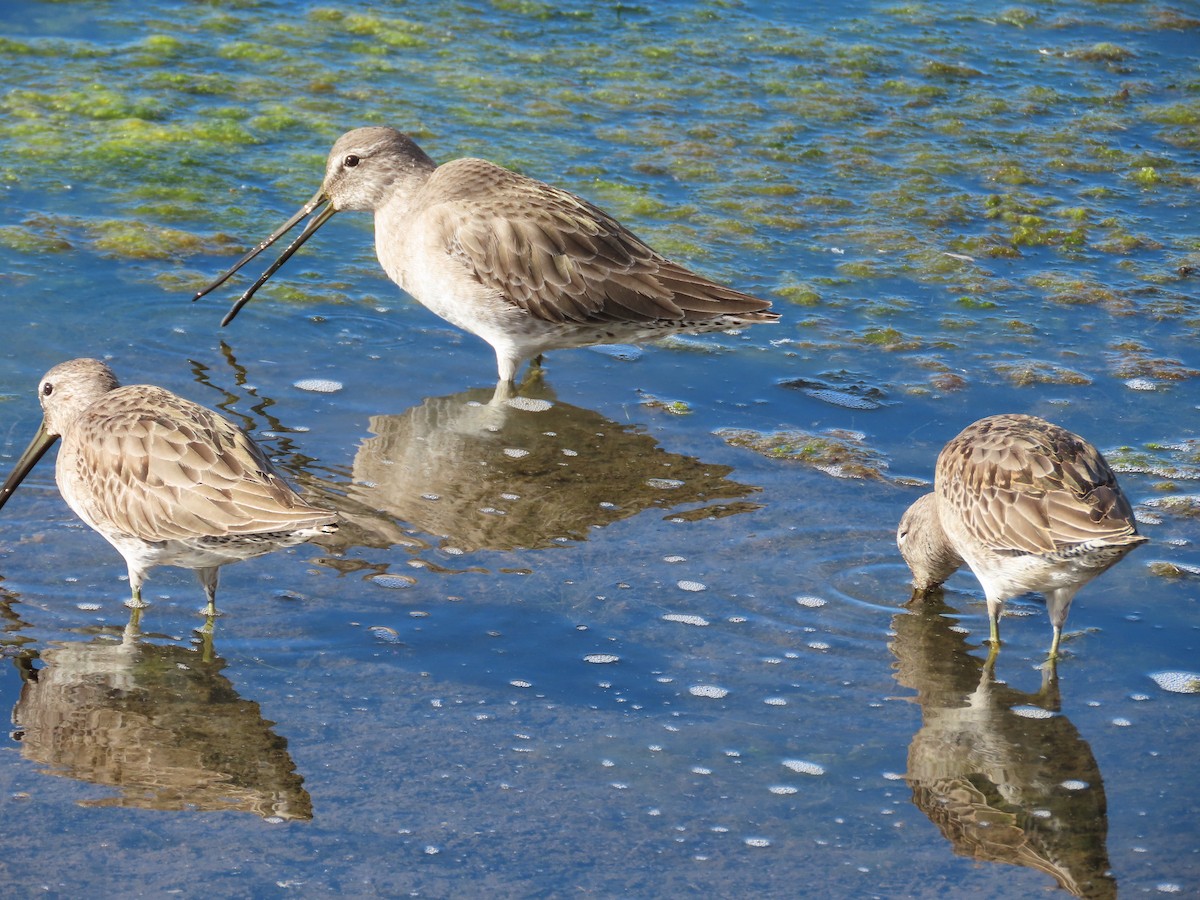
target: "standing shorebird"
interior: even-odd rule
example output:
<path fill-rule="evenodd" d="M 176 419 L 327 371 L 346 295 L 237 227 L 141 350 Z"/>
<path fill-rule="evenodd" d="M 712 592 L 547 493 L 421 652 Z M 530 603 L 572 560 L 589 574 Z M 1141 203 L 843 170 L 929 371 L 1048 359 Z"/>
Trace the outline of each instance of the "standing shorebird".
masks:
<path fill-rule="evenodd" d="M 943 448 L 936 463 L 935 490 L 916 500 L 901 518 L 896 543 L 914 576 L 914 595 L 922 595 L 941 584 L 965 562 L 980 581 L 986 594 L 993 653 L 999 646 L 998 624 L 1006 600 L 1030 591 L 1044 594 L 1054 634 L 1049 657 L 1055 659 L 1071 601 L 1080 588 L 1148 539 L 1138 534 L 1130 504 L 1102 455 L 1085 439 L 1045 420 L 1029 415 L 1001 414 L 972 423 Z"/>
<path fill-rule="evenodd" d="M 214 412 L 159 387 L 143 385 L 120 386 L 109 366 L 97 360 L 82 358 L 58 364 L 43 377 L 38 390 L 44 415 L 42 424 L 0 491 L 1 508 L 49 447 L 61 436 L 55 479 L 65 501 L 82 520 L 117 549 L 127 562 L 131 596 L 128 606 L 142 608 L 141 587 L 148 571 L 158 565 L 171 565 L 194 569 L 208 599 L 206 615 L 214 617 L 219 567 L 336 530 L 334 514 L 309 505 L 284 482 L 260 448 L 244 432 Z"/>
<path fill-rule="evenodd" d="M 234 305 L 220 324 L 226 325 L 281 265 L 338 210 L 360 210 L 374 213 L 376 253 L 389 278 L 437 315 L 490 343 L 496 354 L 500 383 L 512 384 L 522 362 L 549 350 L 607 343 L 648 341 L 673 334 L 724 330 L 778 319 L 767 301 L 727 288 L 662 257 L 607 213 L 573 194 L 480 159 L 458 159 L 439 166 L 406 135 L 389 127 L 364 127 L 345 133 L 332 147 L 322 188 L 293 216 L 193 299 L 212 291 L 322 205 L 291 244 Z"/>

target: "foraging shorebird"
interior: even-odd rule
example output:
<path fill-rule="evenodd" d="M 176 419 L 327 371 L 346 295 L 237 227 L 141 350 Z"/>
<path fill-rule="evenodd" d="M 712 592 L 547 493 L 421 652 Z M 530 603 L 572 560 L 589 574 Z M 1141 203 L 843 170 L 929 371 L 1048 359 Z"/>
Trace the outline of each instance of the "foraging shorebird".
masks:
<path fill-rule="evenodd" d="M 942 583 L 965 562 L 979 579 L 986 596 L 993 653 L 999 646 L 998 624 L 1006 600 L 1029 591 L 1044 594 L 1053 630 L 1050 659 L 1057 657 L 1063 626 L 1076 591 L 1148 539 L 1138 534 L 1131 507 L 1103 456 L 1085 439 L 1043 419 L 1029 415 L 1005 414 L 984 418 L 968 426 L 942 449 L 936 464 L 935 489 L 914 502 L 901 518 L 896 543 L 913 574 L 915 594 L 924 594 Z"/>
<path fill-rule="evenodd" d="M 119 551 L 127 563 L 131 595 L 128 606 L 142 608 L 141 587 L 148 571 L 158 565 L 174 565 L 194 570 L 209 600 L 205 613 L 214 617 L 219 567 L 336 530 L 334 514 L 309 505 L 284 482 L 260 448 L 245 433 L 213 411 L 152 385 L 120 386 L 110 367 L 98 360 L 82 358 L 58 364 L 44 376 L 37 389 L 44 415 L 42 424 L 0 490 L 0 508 L 57 438 L 62 440 L 56 463 L 56 482 L 68 507 Z"/>
<path fill-rule="evenodd" d="M 202 298 L 320 207 L 291 244 L 234 305 L 221 323 L 224 327 L 272 274 L 337 211 L 360 210 L 374 213 L 376 255 L 389 278 L 437 315 L 488 342 L 495 350 L 500 384 L 513 384 L 520 364 L 549 350 L 598 344 L 654 340 L 673 334 L 725 330 L 779 319 L 769 302 L 723 286 L 664 258 L 607 213 L 573 194 L 480 159 L 464 158 L 438 165 L 407 136 L 389 127 L 364 127 L 345 133 L 331 149 L 322 186 L 308 203 L 193 299 Z"/>

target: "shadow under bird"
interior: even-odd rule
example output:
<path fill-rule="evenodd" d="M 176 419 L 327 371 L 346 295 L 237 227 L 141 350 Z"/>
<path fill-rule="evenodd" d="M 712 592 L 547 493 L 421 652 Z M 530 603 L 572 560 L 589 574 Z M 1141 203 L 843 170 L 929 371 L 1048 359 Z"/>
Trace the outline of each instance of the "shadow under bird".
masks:
<path fill-rule="evenodd" d="M 488 342 L 495 350 L 500 384 L 512 384 L 521 363 L 550 350 L 598 344 L 648 341 L 675 334 L 724 330 L 779 320 L 768 302 L 721 285 L 664 258 L 607 213 L 575 195 L 481 159 L 463 158 L 438 165 L 406 135 L 390 127 L 364 127 L 348 132 L 336 141 L 328 157 L 323 185 L 308 203 L 193 299 L 209 293 L 320 207 L 285 251 L 240 298 L 221 322 L 225 326 L 292 254 L 338 210 L 360 210 L 374 213 L 376 254 L 388 277 L 433 313 Z"/>
<path fill-rule="evenodd" d="M 1078 435 L 1036 416 L 1002 413 L 973 422 L 943 448 L 937 459 L 934 490 L 915 501 L 903 515 L 896 535 L 899 548 L 913 575 L 914 595 L 923 595 L 941 584 L 965 562 L 979 580 L 986 594 L 992 652 L 999 648 L 999 622 L 1006 600 L 1028 592 L 1043 593 L 1054 632 L 1049 656 L 1056 659 L 1069 606 L 1078 590 L 1148 539 L 1138 534 L 1132 509 L 1107 462 L 1095 447 Z"/>
<path fill-rule="evenodd" d="M 84 358 L 61 363 L 45 374 L 37 390 L 44 415 L 42 424 L 0 490 L 0 508 L 53 443 L 61 437 L 55 480 L 68 507 L 119 551 L 127 563 L 131 595 L 128 606 L 142 608 L 141 589 L 148 570 L 158 565 L 172 565 L 194 570 L 206 593 L 208 617 L 214 616 L 219 567 L 336 530 L 335 515 L 306 503 L 279 475 L 261 449 L 241 430 L 215 412 L 153 385 L 120 386 L 111 369 L 101 361 Z"/>

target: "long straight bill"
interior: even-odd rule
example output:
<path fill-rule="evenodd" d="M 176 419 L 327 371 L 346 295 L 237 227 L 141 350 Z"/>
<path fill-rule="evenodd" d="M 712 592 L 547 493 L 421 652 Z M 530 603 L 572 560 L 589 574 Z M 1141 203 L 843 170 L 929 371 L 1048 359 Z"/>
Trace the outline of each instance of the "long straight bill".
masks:
<path fill-rule="evenodd" d="M 307 223 L 303 230 L 283 252 L 235 303 L 220 323 L 222 327 L 228 325 L 240 310 L 253 296 L 260 287 L 330 218 L 338 211 L 330 203 Z M 258 248 L 255 253 L 264 248 L 284 233 L 322 201 L 319 194 L 315 203 L 311 202 L 270 239 Z"/>
<path fill-rule="evenodd" d="M 0 489 L 0 509 L 4 506 L 8 500 L 31 470 L 57 439 L 57 435 L 50 435 L 46 430 L 44 421 L 28 446 L 18 459 L 11 473 Z"/>
<path fill-rule="evenodd" d="M 223 284 L 246 264 L 277 241 L 298 223 L 312 212 L 324 199 L 322 192 L 319 192 L 268 237 L 248 252 L 229 269 L 211 283 L 194 295 L 193 302 L 201 298 Z"/>

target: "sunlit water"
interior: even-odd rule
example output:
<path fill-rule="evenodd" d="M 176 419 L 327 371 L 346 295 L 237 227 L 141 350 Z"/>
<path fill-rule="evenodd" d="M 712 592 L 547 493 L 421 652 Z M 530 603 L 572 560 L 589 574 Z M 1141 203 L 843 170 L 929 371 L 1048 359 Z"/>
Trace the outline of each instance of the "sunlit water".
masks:
<path fill-rule="evenodd" d="M 10 892 L 468 896 L 635 895 L 1021 896 L 1064 889 L 1086 896 L 1200 891 L 1195 823 L 1197 690 L 1197 304 L 1197 132 L 1196 12 L 1138 3 L 839 4 L 396 4 L 357 14 L 333 4 L 140 4 L 11 2 L 0 7 L 0 165 L 5 213 L 0 231 L 0 453 L 5 471 L 37 426 L 36 381 L 52 364 L 77 355 L 105 355 L 126 383 L 150 381 L 227 412 L 259 438 L 313 499 L 342 512 L 339 537 L 224 569 L 213 645 L 192 636 L 203 594 L 186 571 L 155 571 L 140 640 L 126 635 L 124 564 L 58 498 L 47 459 L 0 515 L 1 705 L 13 710 L 13 735 L 0 759 L 4 881 Z M 344 129 L 373 121 L 409 129 L 435 158 L 481 155 L 588 195 L 671 255 L 777 304 L 782 324 L 634 350 L 557 352 L 514 407 L 490 407 L 491 350 L 408 301 L 378 270 L 366 216 L 339 215 L 224 332 L 216 326 L 237 286 L 192 305 L 187 297 L 316 190 L 328 144 Z M 995 673 L 985 671 L 983 594 L 968 572 L 951 579 L 943 606 L 914 609 L 892 533 L 944 443 L 972 419 L 1002 410 L 1040 413 L 1090 437 L 1117 467 L 1152 543 L 1083 590 L 1073 606 L 1057 683 L 1037 670 L 1051 633 L 1039 600 L 1012 603 Z"/>

